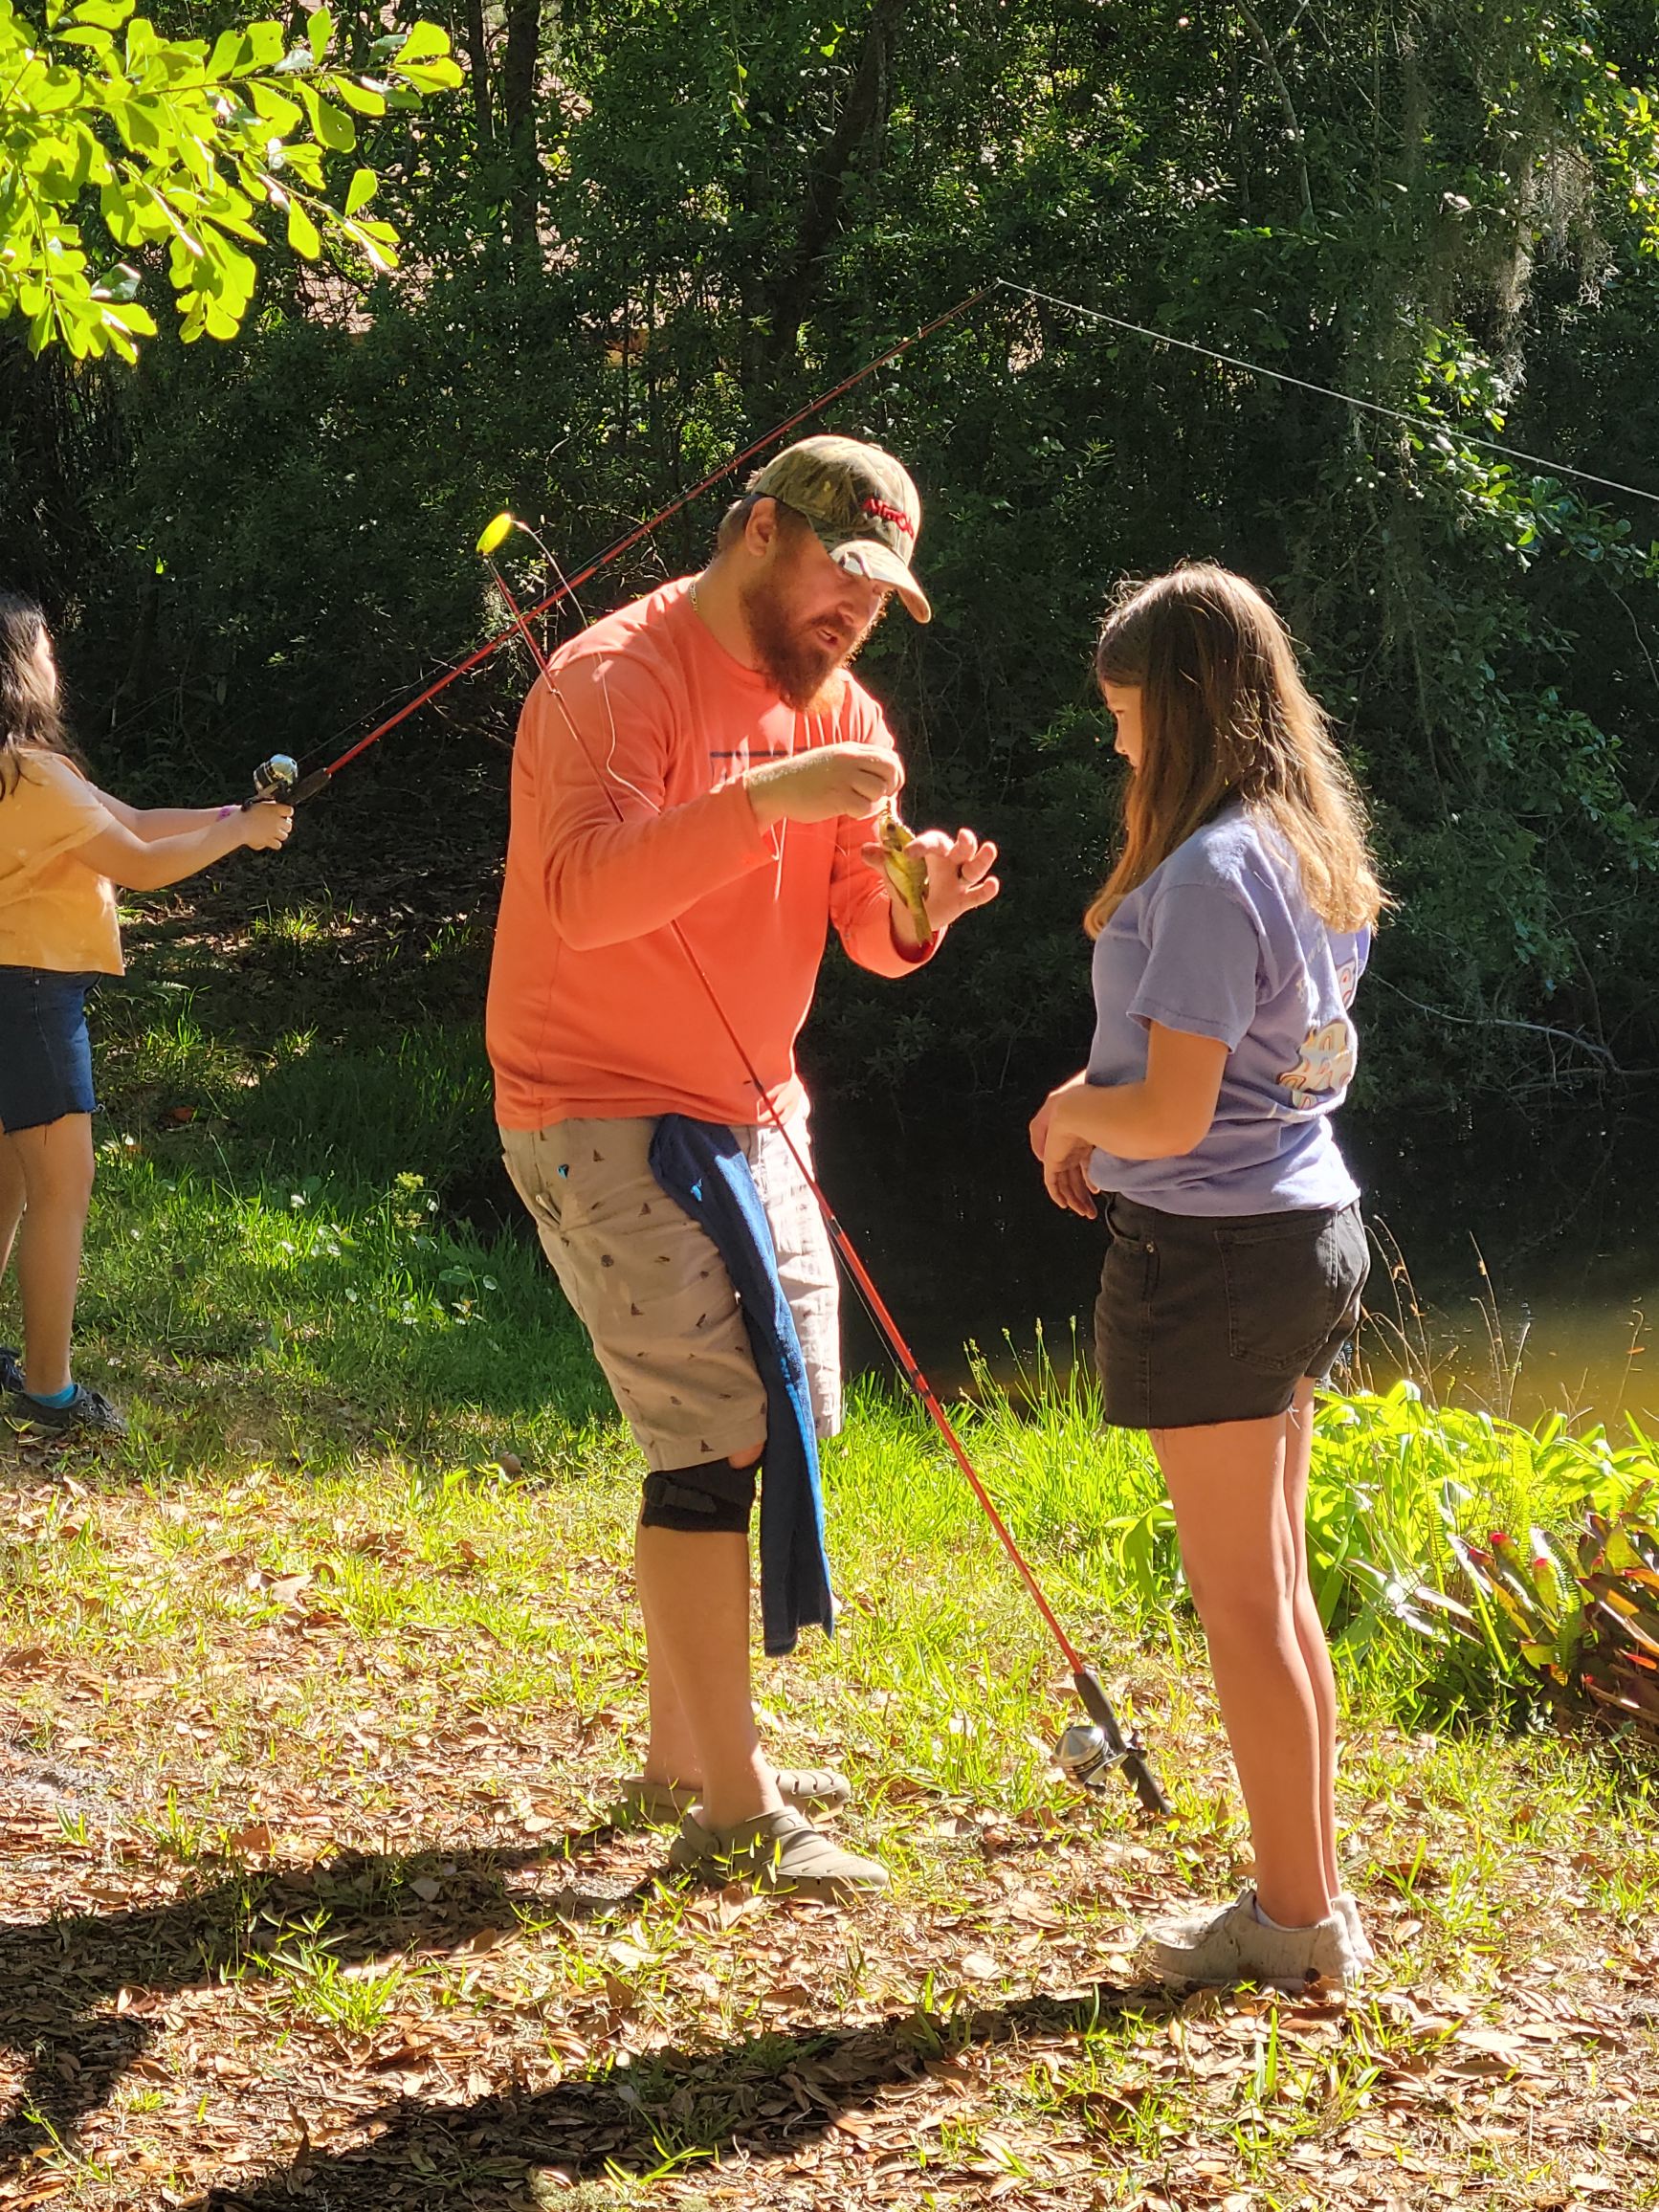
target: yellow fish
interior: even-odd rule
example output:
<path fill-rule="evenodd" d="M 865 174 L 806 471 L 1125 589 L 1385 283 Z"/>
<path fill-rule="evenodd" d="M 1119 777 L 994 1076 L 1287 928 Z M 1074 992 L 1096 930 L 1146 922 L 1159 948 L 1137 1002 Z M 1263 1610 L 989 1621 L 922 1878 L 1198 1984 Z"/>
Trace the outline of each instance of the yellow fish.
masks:
<path fill-rule="evenodd" d="M 883 874 L 902 901 L 918 932 L 919 944 L 930 944 L 935 934 L 926 906 L 928 879 L 926 861 L 922 853 L 910 849 L 915 845 L 914 833 L 903 824 L 890 801 L 885 804 L 877 822 L 876 838 L 883 851 Z"/>

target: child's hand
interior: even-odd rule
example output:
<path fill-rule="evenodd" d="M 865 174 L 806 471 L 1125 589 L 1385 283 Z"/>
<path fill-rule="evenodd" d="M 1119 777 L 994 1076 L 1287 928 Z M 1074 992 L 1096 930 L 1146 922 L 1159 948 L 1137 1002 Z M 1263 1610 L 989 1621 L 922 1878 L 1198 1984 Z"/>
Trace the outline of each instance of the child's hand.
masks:
<path fill-rule="evenodd" d="M 1087 1139 L 1051 1136 L 1043 1165 L 1045 1187 L 1051 1201 L 1058 1206 L 1092 1220 L 1098 1216 L 1098 1199 L 1088 1178 L 1088 1164 L 1095 1148 Z"/>
<path fill-rule="evenodd" d="M 270 801 L 260 801 L 243 813 L 243 843 L 246 848 L 256 851 L 276 851 L 283 845 L 291 833 L 294 812 L 292 807 Z"/>
<path fill-rule="evenodd" d="M 1040 1161 L 1044 1161 L 1049 1148 L 1051 1126 L 1056 1107 L 1068 1095 L 1076 1091 L 1086 1083 L 1086 1070 L 1081 1072 L 1055 1088 L 1047 1097 L 1029 1126 L 1029 1142 L 1035 1158 Z"/>

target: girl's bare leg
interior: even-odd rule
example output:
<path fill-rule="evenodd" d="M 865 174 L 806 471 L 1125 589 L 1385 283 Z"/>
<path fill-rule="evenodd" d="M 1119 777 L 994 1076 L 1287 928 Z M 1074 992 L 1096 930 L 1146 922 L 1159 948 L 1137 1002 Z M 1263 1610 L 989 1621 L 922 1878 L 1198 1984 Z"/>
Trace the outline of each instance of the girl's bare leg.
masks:
<path fill-rule="evenodd" d="M 95 1173 L 90 1116 L 77 1113 L 43 1126 L 11 1133 L 7 1141 L 20 1166 L 25 1191 L 23 1223 L 16 1259 L 23 1306 L 26 1387 L 35 1396 L 48 1397 L 70 1385 L 70 1348 L 84 1228 Z"/>
<path fill-rule="evenodd" d="M 1297 1637 L 1315 1698 L 1320 1764 L 1319 1795 L 1322 1858 L 1327 1890 L 1334 1898 L 1343 1888 L 1338 1863 L 1334 1788 L 1337 1761 L 1338 1696 L 1329 1648 L 1308 1574 L 1306 1540 L 1306 1507 L 1314 1427 L 1314 1383 L 1304 1379 L 1290 1416 L 1283 1483 L 1285 1504 L 1294 1548 L 1295 1575 L 1294 1604 Z"/>
<path fill-rule="evenodd" d="M 1207 1638 L 1217 1692 L 1250 1821 L 1260 1910 L 1282 1926 L 1306 1927 L 1326 1917 L 1332 1906 L 1324 1850 L 1320 1706 L 1300 1634 L 1296 1598 L 1297 1552 L 1287 1503 L 1286 1483 L 1293 1415 L 1154 1432 L 1153 1441 L 1175 1511 L 1186 1576 Z"/>
<path fill-rule="evenodd" d="M 11 1138 L 0 1132 L 0 1276 L 4 1273 L 11 1255 L 25 1203 L 25 1185 L 21 1161 Z"/>

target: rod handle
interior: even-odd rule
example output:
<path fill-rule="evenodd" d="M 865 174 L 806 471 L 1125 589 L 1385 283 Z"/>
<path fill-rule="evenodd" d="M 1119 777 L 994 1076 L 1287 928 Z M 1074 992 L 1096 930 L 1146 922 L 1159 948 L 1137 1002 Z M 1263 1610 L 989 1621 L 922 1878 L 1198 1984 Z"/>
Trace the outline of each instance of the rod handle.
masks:
<path fill-rule="evenodd" d="M 294 781 L 283 781 L 276 776 L 265 782 L 268 763 L 255 774 L 255 790 L 241 804 L 244 812 L 262 803 L 275 803 L 293 807 L 303 803 L 321 791 L 329 782 L 332 771 L 324 766 Z"/>

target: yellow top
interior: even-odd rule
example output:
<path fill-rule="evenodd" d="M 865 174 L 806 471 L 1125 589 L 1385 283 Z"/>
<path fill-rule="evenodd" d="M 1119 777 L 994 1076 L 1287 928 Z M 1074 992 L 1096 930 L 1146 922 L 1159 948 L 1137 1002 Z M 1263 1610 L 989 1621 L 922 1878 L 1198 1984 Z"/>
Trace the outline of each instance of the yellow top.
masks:
<path fill-rule="evenodd" d="M 45 748 L 19 747 L 13 756 L 17 779 L 10 794 L 0 799 L 0 964 L 70 972 L 122 973 L 123 965 L 113 885 L 77 853 L 88 841 L 116 824 L 95 788 L 70 759 Z"/>

